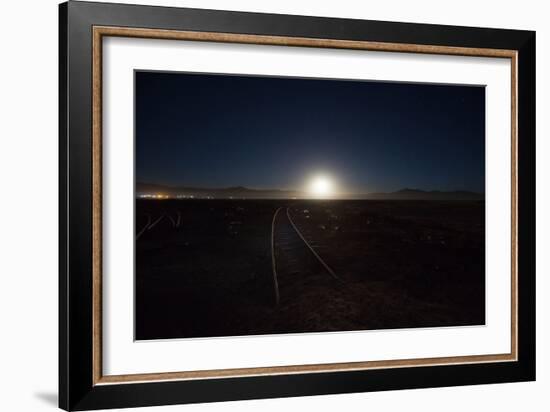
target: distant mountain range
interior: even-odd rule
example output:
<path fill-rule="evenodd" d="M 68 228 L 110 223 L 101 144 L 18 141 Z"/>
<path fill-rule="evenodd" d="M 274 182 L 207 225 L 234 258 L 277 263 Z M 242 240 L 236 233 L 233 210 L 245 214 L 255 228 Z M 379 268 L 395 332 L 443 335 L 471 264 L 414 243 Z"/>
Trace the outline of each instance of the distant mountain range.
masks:
<path fill-rule="evenodd" d="M 406 188 L 395 192 L 385 193 L 371 193 L 364 196 L 369 199 L 384 199 L 423 200 L 482 200 L 485 198 L 484 194 L 468 191 L 428 191 Z"/>
<path fill-rule="evenodd" d="M 172 197 L 219 198 L 223 199 L 236 198 L 259 199 L 305 199 L 312 197 L 305 192 L 299 191 L 265 189 L 253 189 L 239 186 L 224 188 L 205 188 L 195 187 L 173 186 L 136 182 L 136 196 L 141 197 L 152 195 L 160 195 Z M 340 196 L 337 198 L 356 199 L 403 200 L 482 200 L 486 197 L 482 194 L 468 191 L 428 191 L 406 188 L 395 192 L 383 193 L 349 194 Z"/>

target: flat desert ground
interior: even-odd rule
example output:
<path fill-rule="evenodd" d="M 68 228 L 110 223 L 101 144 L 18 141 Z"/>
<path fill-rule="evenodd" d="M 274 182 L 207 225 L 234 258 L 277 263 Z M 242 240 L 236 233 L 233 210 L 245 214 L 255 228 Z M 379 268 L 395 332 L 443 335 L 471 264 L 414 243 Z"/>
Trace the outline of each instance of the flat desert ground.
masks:
<path fill-rule="evenodd" d="M 485 323 L 485 205 L 483 201 L 353 200 L 304 200 L 138 199 L 136 205 L 135 285 L 136 339 L 158 339 L 406 328 L 477 325 Z M 312 251 L 330 268 L 331 274 Z"/>

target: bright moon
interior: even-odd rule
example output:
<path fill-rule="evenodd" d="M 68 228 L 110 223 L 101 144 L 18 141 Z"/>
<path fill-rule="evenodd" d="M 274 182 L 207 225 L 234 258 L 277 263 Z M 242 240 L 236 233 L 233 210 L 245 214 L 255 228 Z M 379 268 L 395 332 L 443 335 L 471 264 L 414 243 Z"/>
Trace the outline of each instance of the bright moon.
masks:
<path fill-rule="evenodd" d="M 309 186 L 309 192 L 316 197 L 327 197 L 333 195 L 333 184 L 331 180 L 325 176 L 315 176 L 312 180 Z"/>

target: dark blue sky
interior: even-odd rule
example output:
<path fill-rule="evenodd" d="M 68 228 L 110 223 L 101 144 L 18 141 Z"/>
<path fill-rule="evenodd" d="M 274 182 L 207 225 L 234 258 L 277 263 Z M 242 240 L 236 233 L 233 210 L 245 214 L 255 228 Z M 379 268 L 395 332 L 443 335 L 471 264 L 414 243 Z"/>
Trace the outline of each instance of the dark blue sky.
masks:
<path fill-rule="evenodd" d="M 141 182 L 200 187 L 246 186 L 252 188 L 303 189 L 306 181 L 312 174 L 321 173 L 334 177 L 341 191 L 353 192 L 392 191 L 407 187 L 428 190 L 467 190 L 484 192 L 485 147 L 485 89 L 480 87 L 376 82 L 149 72 L 136 72 L 136 180 Z"/>

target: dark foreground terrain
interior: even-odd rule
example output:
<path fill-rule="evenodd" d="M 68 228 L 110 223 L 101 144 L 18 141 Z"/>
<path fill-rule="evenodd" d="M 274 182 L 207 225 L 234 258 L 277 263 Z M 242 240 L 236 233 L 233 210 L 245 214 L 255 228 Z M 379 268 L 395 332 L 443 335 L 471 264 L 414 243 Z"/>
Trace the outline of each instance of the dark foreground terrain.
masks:
<path fill-rule="evenodd" d="M 151 339 L 379 329 L 471 325 L 485 324 L 484 201 L 356 200 L 343 201 L 265 200 L 136 200 L 136 339 Z M 313 249 L 329 270 L 314 256 Z"/>

